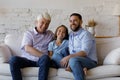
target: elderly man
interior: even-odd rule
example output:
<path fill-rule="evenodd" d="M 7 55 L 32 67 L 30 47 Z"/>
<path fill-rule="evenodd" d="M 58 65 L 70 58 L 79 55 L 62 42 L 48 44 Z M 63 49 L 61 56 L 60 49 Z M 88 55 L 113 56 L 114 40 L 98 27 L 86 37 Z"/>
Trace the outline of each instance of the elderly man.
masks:
<path fill-rule="evenodd" d="M 69 63 L 69 66 L 75 78 L 75 80 L 85 80 L 84 75 L 84 73 L 83 68 L 86 67 L 88 69 L 90 69 L 96 66 L 97 64 L 96 49 L 96 43 L 94 37 L 91 35 L 92 34 L 82 28 L 82 17 L 81 15 L 77 13 L 73 13 L 72 15 L 71 13 L 70 20 L 70 27 L 72 31 L 69 36 L 69 47 L 70 55 L 67 55 L 69 56 L 63 58 L 61 61 L 61 63 L 63 66 L 67 66 Z"/>
<path fill-rule="evenodd" d="M 9 62 L 10 64 L 10 68 L 13 80 L 22 80 L 22 75 L 20 70 L 21 68 L 30 67 L 39 67 L 39 72 L 38 76 L 39 74 L 38 80 L 47 80 L 48 76 L 49 67 L 50 63 L 50 59 L 48 55 L 48 46 L 49 42 L 53 39 L 54 34 L 49 30 L 47 30 L 49 26 L 49 24 L 51 20 L 50 15 L 48 13 L 45 13 L 41 14 L 37 17 L 36 22 L 36 26 L 33 30 L 27 31 L 24 35 L 21 47 L 22 52 L 22 56 L 20 57 L 16 56 L 12 57 L 11 58 Z"/>

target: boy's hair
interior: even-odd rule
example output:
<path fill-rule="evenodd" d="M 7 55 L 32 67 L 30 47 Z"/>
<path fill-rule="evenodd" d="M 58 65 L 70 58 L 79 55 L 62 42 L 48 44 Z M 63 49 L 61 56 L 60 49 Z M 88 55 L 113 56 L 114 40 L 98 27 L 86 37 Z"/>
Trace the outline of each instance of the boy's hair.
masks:
<path fill-rule="evenodd" d="M 50 15 L 46 12 L 42 13 L 37 16 L 37 21 L 43 18 L 47 19 L 47 20 L 51 21 L 51 19 Z"/>
<path fill-rule="evenodd" d="M 55 32 L 54 38 L 56 41 L 57 37 L 57 32 L 60 27 L 64 27 L 66 30 L 66 34 L 64 39 L 68 40 L 69 36 L 68 33 L 68 29 L 65 25 L 61 25 L 58 27 L 57 28 Z"/>

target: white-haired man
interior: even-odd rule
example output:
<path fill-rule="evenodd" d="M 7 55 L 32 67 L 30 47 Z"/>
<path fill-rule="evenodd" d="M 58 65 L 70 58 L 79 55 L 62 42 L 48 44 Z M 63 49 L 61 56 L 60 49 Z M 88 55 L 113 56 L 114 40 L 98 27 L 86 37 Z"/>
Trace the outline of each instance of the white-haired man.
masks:
<path fill-rule="evenodd" d="M 42 14 L 41 14 L 37 17 L 36 22 L 36 27 L 32 30 L 28 31 L 25 33 L 23 38 L 21 47 L 22 55 L 21 57 L 15 56 L 11 57 L 10 62 L 9 60 L 10 66 L 10 68 L 13 80 L 22 80 L 22 75 L 20 70 L 21 68 L 30 67 L 39 67 L 39 73 L 38 73 L 39 75 L 38 80 L 47 80 L 48 76 L 49 67 L 50 63 L 50 59 L 48 55 L 47 56 L 48 52 L 48 46 L 49 42 L 53 39 L 54 34 L 49 30 L 47 30 L 50 22 L 51 20 L 50 15 L 48 13 L 44 13 Z"/>

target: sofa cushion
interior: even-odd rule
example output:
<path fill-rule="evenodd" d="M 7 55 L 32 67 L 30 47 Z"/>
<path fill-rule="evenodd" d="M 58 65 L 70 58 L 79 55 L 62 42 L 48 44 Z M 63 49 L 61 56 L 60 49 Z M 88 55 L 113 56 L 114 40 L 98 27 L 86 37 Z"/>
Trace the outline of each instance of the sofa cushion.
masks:
<path fill-rule="evenodd" d="M 104 60 L 104 63 L 102 63 L 106 65 L 107 64 L 120 64 L 120 48 L 118 48 L 113 50 L 109 53 L 108 54 Z"/>
<path fill-rule="evenodd" d="M 9 76 L 0 75 L 0 80 L 12 80 L 12 78 L 13 77 Z M 68 79 L 60 78 L 56 76 L 54 77 L 48 77 L 48 80 L 70 80 L 72 79 Z M 32 77 L 23 77 L 23 80 L 38 80 L 38 77 L 34 77 L 30 76 Z"/>
<path fill-rule="evenodd" d="M 10 50 L 6 44 L 2 44 L 0 45 L 0 49 L 1 61 L 4 62 L 8 62 L 10 58 L 12 55 L 11 56 L 11 51 Z"/>
<path fill-rule="evenodd" d="M 8 34 L 5 38 L 4 42 L 7 46 L 8 45 L 9 48 L 11 49 L 12 55 L 20 56 L 21 54 L 21 49 L 20 51 L 22 39 L 23 37 L 23 33 L 15 33 L 13 34 Z"/>
<path fill-rule="evenodd" d="M 107 78 L 97 79 L 94 80 L 120 80 L 120 77 L 111 77 Z"/>
<path fill-rule="evenodd" d="M 88 70 L 88 73 L 86 74 L 88 74 L 86 78 L 89 79 L 94 80 L 92 79 L 106 78 L 111 77 L 120 76 L 120 65 L 102 65 L 104 66 L 99 66 L 95 68 Z"/>
<path fill-rule="evenodd" d="M 37 77 L 38 75 L 39 68 L 37 67 L 29 67 L 22 69 L 23 76 L 26 76 L 31 77 L 32 76 Z M 53 68 L 50 68 L 49 73 L 49 77 L 53 77 L 57 75 L 57 69 Z"/>
<path fill-rule="evenodd" d="M 95 80 L 100 78 L 104 78 L 111 77 L 120 76 L 120 65 L 102 65 L 104 66 L 100 66 L 93 68 L 89 70 L 88 70 L 87 74 L 86 79 L 94 80 L 95 78 Z M 58 71 L 57 75 L 60 77 L 68 78 L 72 78 L 73 79 L 74 78 L 72 73 L 67 71 L 64 70 L 66 69 L 58 69 Z"/>
<path fill-rule="evenodd" d="M 96 40 L 97 44 L 96 42 L 97 48 L 97 52 L 98 60 L 98 64 L 101 64 L 99 65 L 103 64 L 103 62 L 108 53 L 112 50 L 120 47 L 120 37 L 114 37 L 112 38 L 96 38 Z"/>
<path fill-rule="evenodd" d="M 59 68 L 57 74 L 59 77 L 67 78 L 71 78 L 74 79 L 74 77 L 72 73 L 72 72 L 67 71 L 66 72 L 64 68 Z"/>
<path fill-rule="evenodd" d="M 21 69 L 24 77 L 37 77 L 38 75 L 39 68 L 37 67 L 27 67 L 22 69 Z M 7 63 L 2 64 L 4 63 L 0 64 L 0 75 L 9 76 L 11 76 L 9 64 Z M 57 69 L 53 68 L 50 68 L 49 73 L 49 77 L 53 77 L 57 75 Z"/>
<path fill-rule="evenodd" d="M 3 59 L 0 55 L 0 64 L 2 64 L 3 63 Z"/>

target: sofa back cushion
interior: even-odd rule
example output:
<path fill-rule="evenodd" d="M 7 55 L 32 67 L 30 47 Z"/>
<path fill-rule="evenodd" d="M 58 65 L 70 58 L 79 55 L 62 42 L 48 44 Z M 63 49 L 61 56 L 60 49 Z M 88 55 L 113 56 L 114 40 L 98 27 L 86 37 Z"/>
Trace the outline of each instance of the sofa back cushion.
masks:
<path fill-rule="evenodd" d="M 115 37 L 111 38 L 96 38 L 97 48 L 98 64 L 102 65 L 100 64 L 103 64 L 103 62 L 106 56 L 113 50 L 117 48 L 120 48 L 120 37 Z"/>
<path fill-rule="evenodd" d="M 120 48 L 120 37 L 115 37 L 111 38 L 96 38 L 96 44 L 97 50 L 98 64 L 101 64 L 99 65 L 103 64 L 103 61 L 109 52 L 113 50 L 113 49 Z M 13 55 L 17 55 L 17 56 L 21 55 L 21 49 L 20 51 L 22 39 L 23 37 L 23 33 L 16 33 L 14 34 L 8 34 L 5 38 L 5 44 L 8 45 L 9 49 L 10 48 Z"/>
<path fill-rule="evenodd" d="M 116 48 L 118 49 L 113 49 L 105 58 L 103 64 L 106 65 L 119 65 L 120 63 L 120 48 Z"/>
<path fill-rule="evenodd" d="M 8 44 L 9 49 L 10 48 L 12 55 L 20 56 L 21 54 L 21 49 L 20 51 L 22 39 L 23 37 L 23 33 L 15 33 L 13 34 L 8 34 L 5 38 L 4 42 L 7 46 Z"/>
<path fill-rule="evenodd" d="M 3 63 L 4 61 L 4 63 L 8 62 L 11 56 L 12 56 L 11 53 L 11 52 L 7 45 L 3 43 L 4 44 L 0 44 L 0 62 Z"/>

